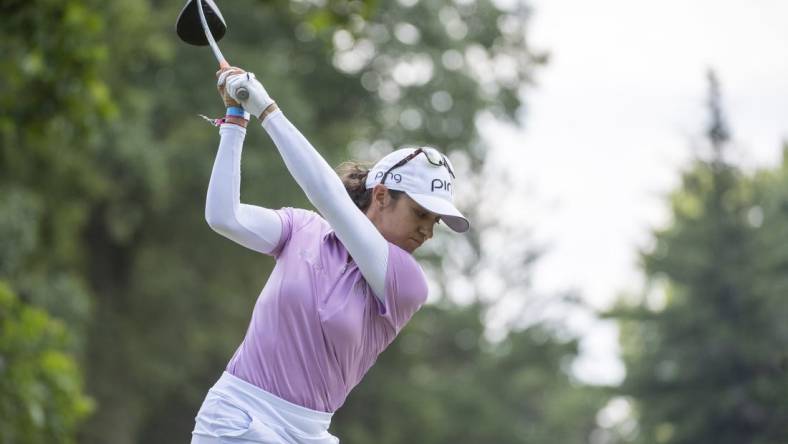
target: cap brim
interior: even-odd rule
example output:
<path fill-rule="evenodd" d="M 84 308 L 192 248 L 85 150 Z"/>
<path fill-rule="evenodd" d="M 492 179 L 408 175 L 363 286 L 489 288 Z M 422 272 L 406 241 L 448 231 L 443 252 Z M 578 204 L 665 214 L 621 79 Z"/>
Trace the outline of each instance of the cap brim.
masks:
<path fill-rule="evenodd" d="M 406 192 L 408 196 L 424 208 L 431 212 L 439 215 L 444 223 L 455 232 L 462 233 L 468 231 L 470 226 L 469 222 L 456 208 L 453 204 L 441 198 L 433 196 Z"/>

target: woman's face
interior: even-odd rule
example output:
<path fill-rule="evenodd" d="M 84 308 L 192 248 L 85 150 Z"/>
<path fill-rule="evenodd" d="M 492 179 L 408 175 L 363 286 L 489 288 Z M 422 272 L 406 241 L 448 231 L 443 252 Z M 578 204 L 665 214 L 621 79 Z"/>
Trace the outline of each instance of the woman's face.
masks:
<path fill-rule="evenodd" d="M 439 221 L 439 216 L 425 209 L 403 192 L 396 200 L 387 192 L 385 186 L 377 185 L 373 191 L 372 201 L 367 214 L 386 240 L 411 253 L 433 236 L 434 225 Z"/>

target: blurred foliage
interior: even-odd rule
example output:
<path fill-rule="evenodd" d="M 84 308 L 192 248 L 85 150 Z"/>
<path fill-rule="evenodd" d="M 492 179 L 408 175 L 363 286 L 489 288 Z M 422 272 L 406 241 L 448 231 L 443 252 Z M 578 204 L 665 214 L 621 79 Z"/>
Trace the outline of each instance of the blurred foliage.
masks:
<path fill-rule="evenodd" d="M 50 317 L 43 311 L 29 306 L 19 301 L 4 282 L 0 281 L 0 444 L 19 444 L 51 442 L 64 443 L 73 443 L 77 428 L 93 408 L 92 400 L 83 393 L 82 376 L 75 360 L 68 353 L 69 336 L 63 323 Z"/>
<path fill-rule="evenodd" d="M 406 442 L 437 443 L 501 443 L 586 442 L 596 426 L 594 414 L 603 402 L 603 392 L 570 383 L 569 366 L 577 353 L 577 343 L 556 341 L 554 333 L 540 324 L 512 331 L 502 341 L 491 342 L 485 338 L 481 317 L 483 306 L 477 303 L 451 309 L 435 305 L 422 309 L 384 354 L 334 417 L 332 429 L 343 442 L 392 444 Z"/>
<path fill-rule="evenodd" d="M 621 320 L 622 342 L 627 374 L 620 393 L 634 400 L 638 428 L 622 434 L 621 441 L 649 443 L 745 443 L 776 444 L 788 441 L 788 404 L 784 403 L 788 387 L 788 299 L 788 254 L 782 246 L 788 244 L 788 148 L 781 167 L 748 175 L 727 160 L 731 150 L 715 77 L 711 76 L 709 154 L 695 162 L 683 176 L 681 186 L 671 198 L 673 220 L 669 227 L 655 232 L 655 247 L 643 255 L 644 268 L 652 284 L 651 291 L 635 303 L 622 301 L 621 306 L 610 314 Z"/>
<path fill-rule="evenodd" d="M 236 246 L 212 232 L 203 221 L 204 197 L 218 135 L 196 115 L 223 113 L 214 85 L 215 61 L 208 49 L 178 43 L 173 27 L 181 2 L 70 0 L 27 2 L 3 1 L 0 25 L 2 63 L 0 133 L 0 275 L 23 301 L 49 313 L 73 340 L 63 341 L 61 352 L 77 357 L 96 408 L 77 438 L 85 443 L 173 442 L 187 441 L 198 406 L 243 336 L 255 299 L 272 266 L 270 259 Z M 472 188 L 483 181 L 486 148 L 477 133 L 476 120 L 486 115 L 515 122 L 524 88 L 545 56 L 532 51 L 525 38 L 529 9 L 521 5 L 504 10 L 489 0 L 448 2 L 308 1 L 237 1 L 219 5 L 230 29 L 220 44 L 228 60 L 256 73 L 289 117 L 333 165 L 349 157 L 373 160 L 400 144 L 430 144 L 447 151 Z M 468 236 L 437 240 L 423 257 L 442 294 L 442 302 L 425 309 L 353 394 L 333 426 L 346 443 L 400 442 L 418 431 L 426 442 L 582 442 L 592 428 L 600 394 L 574 383 L 567 370 L 578 346 L 542 326 L 518 327 L 498 341 L 486 340 L 481 320 L 489 315 L 490 300 L 462 306 L 448 302 L 456 272 L 469 282 L 490 266 L 511 287 L 506 297 L 528 298 L 526 273 L 536 256 L 521 239 L 509 262 L 483 245 L 488 234 L 499 228 L 489 217 Z M 309 206 L 263 131 L 250 125 L 244 157 L 243 200 L 270 206 Z M 45 416 L 45 427 L 61 427 L 64 442 L 87 410 L 84 396 L 75 388 L 59 403 L 72 406 L 67 421 Z M 59 441 L 39 438 L 15 424 L 8 431 L 38 442 Z M 26 376 L 45 383 L 47 368 L 43 365 Z M 480 199 L 469 189 L 466 206 L 471 213 Z M 450 248 L 468 260 L 446 263 Z M 4 393 L 0 402 L 22 402 Z M 77 369 L 63 363 L 66 378 Z M 30 403 L 39 398 L 17 395 Z"/>

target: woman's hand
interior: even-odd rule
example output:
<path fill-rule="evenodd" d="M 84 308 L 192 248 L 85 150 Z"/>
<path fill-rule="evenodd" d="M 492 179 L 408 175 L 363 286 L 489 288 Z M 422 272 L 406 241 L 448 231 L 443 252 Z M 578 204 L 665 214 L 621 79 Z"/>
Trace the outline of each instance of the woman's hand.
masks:
<path fill-rule="evenodd" d="M 226 86 L 226 81 L 229 76 L 234 75 L 244 75 L 247 73 L 243 69 L 236 67 L 231 67 L 227 68 L 224 68 L 216 72 L 217 80 L 217 88 L 225 106 L 226 107 L 239 107 L 242 105 L 228 93 Z"/>
<path fill-rule="evenodd" d="M 243 108 L 252 115 L 259 118 L 264 118 L 264 113 L 269 107 L 273 109 L 274 102 L 260 82 L 258 81 L 253 73 L 245 72 L 237 73 L 233 72 L 224 77 L 225 83 L 226 95 L 230 98 L 240 103 Z M 236 92 L 244 88 L 248 93 L 248 97 L 240 101 Z"/>

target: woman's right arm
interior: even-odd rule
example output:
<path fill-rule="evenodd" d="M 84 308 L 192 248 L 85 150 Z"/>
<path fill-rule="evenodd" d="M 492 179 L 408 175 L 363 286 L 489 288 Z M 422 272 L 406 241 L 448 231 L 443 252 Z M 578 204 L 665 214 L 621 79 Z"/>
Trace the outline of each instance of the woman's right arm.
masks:
<path fill-rule="evenodd" d="M 280 242 L 282 227 L 281 219 L 274 210 L 240 203 L 240 167 L 242 150 L 246 129 L 235 124 L 223 124 L 220 129 L 221 139 L 210 179 L 206 201 L 205 216 L 210 227 L 218 233 L 250 249 L 267 254 L 273 252 Z"/>

